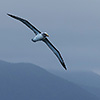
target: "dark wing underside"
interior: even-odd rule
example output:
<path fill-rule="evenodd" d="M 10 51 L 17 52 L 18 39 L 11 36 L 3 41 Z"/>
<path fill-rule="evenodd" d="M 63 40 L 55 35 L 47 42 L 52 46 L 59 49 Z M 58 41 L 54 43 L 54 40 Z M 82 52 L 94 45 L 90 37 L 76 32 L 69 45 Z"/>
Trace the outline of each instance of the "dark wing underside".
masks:
<path fill-rule="evenodd" d="M 16 16 L 9 14 L 7 14 L 7 15 L 20 21 L 30 28 L 36 35 L 42 32 L 40 32 L 40 31 L 31 24 L 26 20 Z"/>
<path fill-rule="evenodd" d="M 57 57 L 64 68 L 67 70 L 67 69 L 64 62 L 63 58 L 62 58 L 60 53 L 51 43 L 46 37 L 43 41 L 47 44 L 47 45 L 53 52 Z"/>

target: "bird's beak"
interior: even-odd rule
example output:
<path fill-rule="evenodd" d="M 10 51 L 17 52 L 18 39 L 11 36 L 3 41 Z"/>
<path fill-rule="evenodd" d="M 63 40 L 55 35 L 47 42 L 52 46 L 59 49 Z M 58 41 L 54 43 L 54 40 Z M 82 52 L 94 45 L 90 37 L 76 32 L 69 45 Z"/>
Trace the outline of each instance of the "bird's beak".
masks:
<path fill-rule="evenodd" d="M 46 36 L 49 37 L 49 36 L 46 32 Z"/>

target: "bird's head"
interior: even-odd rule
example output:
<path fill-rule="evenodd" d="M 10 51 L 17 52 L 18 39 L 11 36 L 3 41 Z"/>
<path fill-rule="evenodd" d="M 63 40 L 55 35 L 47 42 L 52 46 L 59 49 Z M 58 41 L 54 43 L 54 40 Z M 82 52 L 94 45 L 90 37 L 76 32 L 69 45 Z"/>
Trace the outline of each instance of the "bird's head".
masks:
<path fill-rule="evenodd" d="M 49 37 L 50 36 L 46 33 L 48 32 L 44 32 L 41 34 L 45 37 Z"/>

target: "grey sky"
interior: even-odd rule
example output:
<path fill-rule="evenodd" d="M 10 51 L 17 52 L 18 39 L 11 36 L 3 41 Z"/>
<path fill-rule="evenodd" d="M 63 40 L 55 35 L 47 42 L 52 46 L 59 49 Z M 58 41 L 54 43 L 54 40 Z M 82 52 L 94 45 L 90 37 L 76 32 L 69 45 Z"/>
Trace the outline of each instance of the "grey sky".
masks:
<path fill-rule="evenodd" d="M 40 66 L 48 69 L 52 69 L 63 70 L 63 69 L 59 62 L 53 53 L 47 48 L 45 44 L 41 42 L 33 43 L 32 44 L 31 40 L 34 36 L 34 35 L 31 30 L 30 30 L 24 25 L 16 20 L 13 19 L 7 16 L 6 13 L 10 13 L 19 16 L 28 20 L 39 29 L 42 31 L 46 31 L 50 36 L 49 38 L 54 45 L 59 49 L 67 65 L 69 70 L 100 70 L 100 44 L 99 46 L 100 40 L 100 0 L 47 0 L 11 0 L 7 1 L 5 0 L 1 0 L 0 3 L 0 24 L 1 22 L 0 29 L 0 59 L 3 60 L 13 62 L 30 62 Z"/>

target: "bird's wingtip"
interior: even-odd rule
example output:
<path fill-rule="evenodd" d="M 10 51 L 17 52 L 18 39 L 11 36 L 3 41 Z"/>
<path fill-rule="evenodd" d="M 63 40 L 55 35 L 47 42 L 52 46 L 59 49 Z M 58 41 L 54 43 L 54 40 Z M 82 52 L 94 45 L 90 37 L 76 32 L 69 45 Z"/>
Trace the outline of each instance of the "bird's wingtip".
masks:
<path fill-rule="evenodd" d="M 66 63 L 62 63 L 63 66 L 66 71 L 67 69 L 67 68 L 65 64 Z"/>
<path fill-rule="evenodd" d="M 7 15 L 13 18 L 17 19 L 19 18 L 11 14 L 7 13 Z"/>
<path fill-rule="evenodd" d="M 11 14 L 7 13 L 8 16 L 11 16 L 9 15 Z"/>
<path fill-rule="evenodd" d="M 11 17 L 14 16 L 8 13 L 6 14 Z"/>
<path fill-rule="evenodd" d="M 65 70 L 69 70 L 65 67 L 64 66 Z"/>

